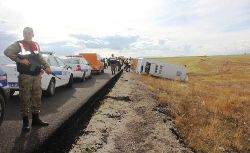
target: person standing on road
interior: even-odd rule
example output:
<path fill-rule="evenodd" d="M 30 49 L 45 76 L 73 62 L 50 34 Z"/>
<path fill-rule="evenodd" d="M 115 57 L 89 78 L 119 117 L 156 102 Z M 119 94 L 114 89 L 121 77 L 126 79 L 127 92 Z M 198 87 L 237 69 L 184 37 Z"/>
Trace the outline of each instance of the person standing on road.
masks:
<path fill-rule="evenodd" d="M 128 72 L 130 72 L 132 66 L 132 62 L 131 59 L 132 58 L 128 59 Z"/>
<path fill-rule="evenodd" d="M 124 69 L 127 73 L 128 72 L 129 64 L 129 62 L 127 58 L 124 63 L 125 65 Z"/>
<path fill-rule="evenodd" d="M 108 67 L 108 62 L 107 58 L 104 59 L 105 65 L 105 69 L 109 68 Z"/>
<path fill-rule="evenodd" d="M 23 118 L 23 125 L 22 129 L 25 133 L 30 131 L 29 120 L 28 116 L 30 111 L 32 112 L 32 126 L 44 127 L 50 125 L 46 122 L 44 122 L 39 118 L 39 114 L 41 109 L 41 98 L 42 94 L 41 83 L 41 77 L 42 67 L 47 74 L 52 74 L 49 64 L 45 61 L 40 53 L 40 49 L 38 43 L 32 41 L 34 36 L 33 29 L 29 27 L 25 27 L 23 31 L 23 35 L 24 39 L 16 42 L 9 46 L 3 53 L 12 60 L 16 62 L 17 66 L 17 71 L 19 72 L 18 81 L 19 85 L 19 89 L 20 107 L 21 115 Z"/>
<path fill-rule="evenodd" d="M 109 60 L 110 62 L 112 75 L 115 75 L 116 67 L 116 62 L 117 64 L 116 59 L 114 56 L 114 54 L 112 54 L 110 59 Z"/>
<path fill-rule="evenodd" d="M 122 67 L 121 63 L 121 59 L 120 56 L 117 60 L 117 64 L 118 70 L 119 72 L 121 69 L 121 65 Z"/>

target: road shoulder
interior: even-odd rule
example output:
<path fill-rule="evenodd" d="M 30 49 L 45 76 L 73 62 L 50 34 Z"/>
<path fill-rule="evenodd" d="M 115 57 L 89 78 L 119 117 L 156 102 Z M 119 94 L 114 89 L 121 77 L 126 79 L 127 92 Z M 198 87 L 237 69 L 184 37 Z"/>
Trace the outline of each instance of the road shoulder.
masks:
<path fill-rule="evenodd" d="M 80 136 L 70 152 L 98 152 L 102 153 L 107 152 L 111 152 L 115 153 L 120 152 L 192 152 L 190 150 L 182 145 L 170 129 L 173 129 L 173 125 L 169 116 L 159 111 L 159 103 L 153 98 L 154 94 L 147 89 L 141 81 L 137 80 L 137 77 L 130 73 L 123 73 L 123 74 L 114 87 L 101 103 L 102 103 L 99 109 L 95 113 L 91 119 L 87 127 L 84 131 L 82 136 Z"/>

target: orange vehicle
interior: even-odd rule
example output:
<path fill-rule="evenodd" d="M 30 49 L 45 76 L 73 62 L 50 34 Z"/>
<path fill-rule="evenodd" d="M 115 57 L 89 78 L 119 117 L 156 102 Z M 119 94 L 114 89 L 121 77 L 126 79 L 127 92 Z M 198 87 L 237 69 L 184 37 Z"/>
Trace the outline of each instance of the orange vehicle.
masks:
<path fill-rule="evenodd" d="M 99 55 L 95 53 L 80 53 L 79 55 L 85 58 L 88 62 L 92 68 L 92 73 L 104 73 L 104 64 L 101 60 L 101 59 L 100 55 Z"/>

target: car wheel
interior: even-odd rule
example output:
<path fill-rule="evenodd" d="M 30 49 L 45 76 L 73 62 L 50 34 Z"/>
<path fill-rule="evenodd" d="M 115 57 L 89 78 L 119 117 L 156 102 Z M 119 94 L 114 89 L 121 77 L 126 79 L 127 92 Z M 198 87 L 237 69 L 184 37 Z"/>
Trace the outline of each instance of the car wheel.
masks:
<path fill-rule="evenodd" d="M 10 93 L 9 94 L 11 98 L 14 94 L 15 92 L 15 90 L 10 90 Z"/>
<path fill-rule="evenodd" d="M 55 83 L 54 79 L 51 79 L 47 90 L 46 92 L 48 96 L 54 96 L 55 94 Z"/>
<path fill-rule="evenodd" d="M 71 75 L 69 79 L 69 81 L 67 85 L 68 88 L 71 88 L 73 85 L 73 75 Z"/>
<path fill-rule="evenodd" d="M 86 76 L 85 78 L 86 74 L 85 72 L 80 80 L 82 82 L 84 82 L 86 78 Z"/>
<path fill-rule="evenodd" d="M 1 93 L 0 95 L 0 126 L 2 123 L 4 118 L 5 110 L 5 101 Z"/>

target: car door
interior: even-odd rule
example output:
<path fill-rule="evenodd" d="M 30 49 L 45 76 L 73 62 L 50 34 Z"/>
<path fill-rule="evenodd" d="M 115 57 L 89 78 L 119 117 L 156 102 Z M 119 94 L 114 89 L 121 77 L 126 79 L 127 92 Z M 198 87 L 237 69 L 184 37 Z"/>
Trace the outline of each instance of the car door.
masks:
<path fill-rule="evenodd" d="M 50 56 L 49 58 L 48 56 L 48 62 L 50 65 L 53 73 L 56 77 L 55 76 L 56 82 L 56 87 L 62 86 L 64 82 L 63 73 L 62 74 L 62 69 L 54 56 Z"/>
<path fill-rule="evenodd" d="M 57 57 L 55 57 L 55 58 L 59 65 L 60 69 L 62 72 L 62 77 L 63 83 L 64 85 L 68 83 L 70 78 L 71 72 L 70 74 L 69 68 L 62 60 Z"/>

